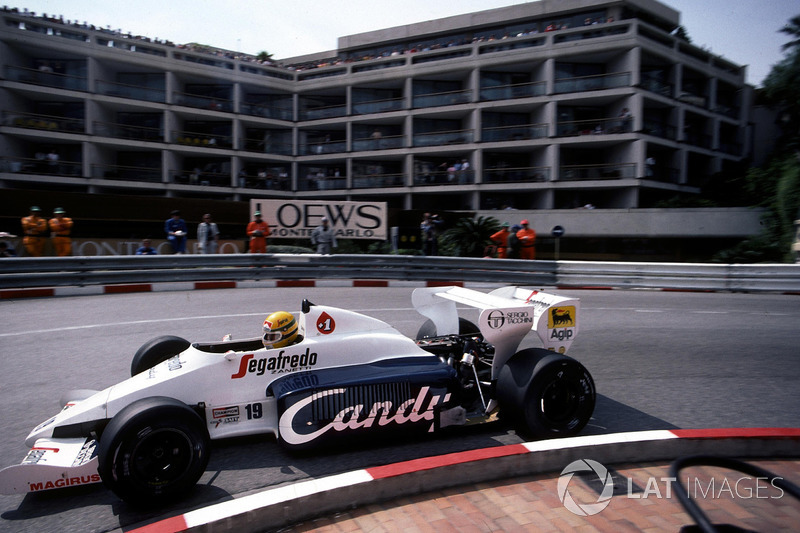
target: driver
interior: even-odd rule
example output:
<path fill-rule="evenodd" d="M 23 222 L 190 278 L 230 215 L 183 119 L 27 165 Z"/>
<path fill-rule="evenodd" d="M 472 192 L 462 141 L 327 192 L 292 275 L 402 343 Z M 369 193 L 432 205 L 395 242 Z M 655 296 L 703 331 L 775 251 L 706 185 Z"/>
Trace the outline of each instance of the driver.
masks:
<path fill-rule="evenodd" d="M 265 320 L 263 326 L 264 335 L 262 339 L 263 345 L 267 348 L 279 348 L 295 344 L 303 339 L 299 334 L 297 321 L 292 314 L 284 311 L 279 311 L 271 313 Z"/>

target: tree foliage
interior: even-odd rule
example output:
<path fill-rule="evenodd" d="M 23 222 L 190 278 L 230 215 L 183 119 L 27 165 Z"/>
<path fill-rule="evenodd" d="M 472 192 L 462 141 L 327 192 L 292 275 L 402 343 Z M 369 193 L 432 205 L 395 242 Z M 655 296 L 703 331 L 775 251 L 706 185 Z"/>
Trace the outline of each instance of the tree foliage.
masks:
<path fill-rule="evenodd" d="M 500 223 L 496 218 L 480 216 L 476 218 L 463 218 L 458 220 L 454 226 L 443 233 L 440 238 L 441 250 L 447 250 L 452 255 L 463 257 L 483 257 L 485 248 L 491 244 L 490 236 L 500 229 Z"/>

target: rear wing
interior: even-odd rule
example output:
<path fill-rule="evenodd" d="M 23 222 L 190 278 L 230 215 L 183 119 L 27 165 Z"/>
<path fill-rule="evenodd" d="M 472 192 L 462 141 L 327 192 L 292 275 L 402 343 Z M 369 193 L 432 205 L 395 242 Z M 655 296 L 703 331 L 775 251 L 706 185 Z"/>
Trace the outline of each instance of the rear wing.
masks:
<path fill-rule="evenodd" d="M 481 309 L 477 325 L 486 341 L 494 345 L 495 355 L 492 374 L 494 379 L 504 364 L 517 350 L 521 342 L 531 329 L 537 333 L 545 349 L 565 354 L 579 331 L 578 317 L 580 305 L 579 299 L 559 296 L 535 290 L 509 286 L 497 289 L 487 294 L 478 291 L 453 286 L 449 287 L 419 288 L 412 293 L 412 303 L 418 312 L 433 321 L 438 335 L 459 333 L 457 304 Z"/>

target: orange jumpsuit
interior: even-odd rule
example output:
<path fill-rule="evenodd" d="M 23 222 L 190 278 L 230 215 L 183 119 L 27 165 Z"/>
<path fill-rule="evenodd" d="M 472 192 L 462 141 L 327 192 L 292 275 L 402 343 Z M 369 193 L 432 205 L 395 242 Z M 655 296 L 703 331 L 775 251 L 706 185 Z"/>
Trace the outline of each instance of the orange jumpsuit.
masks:
<path fill-rule="evenodd" d="M 31 215 L 22 218 L 21 223 L 23 231 L 23 244 L 28 255 L 34 257 L 40 257 L 44 254 L 45 239 L 47 228 L 47 221 L 37 215 Z"/>
<path fill-rule="evenodd" d="M 524 227 L 516 233 L 518 239 L 520 244 L 520 259 L 528 259 L 532 260 L 535 259 L 535 248 L 536 232 L 530 228 Z"/>
<path fill-rule="evenodd" d="M 508 242 L 508 237 L 511 235 L 507 228 L 502 228 L 501 230 L 495 233 L 490 237 L 491 241 L 497 245 L 497 258 L 507 258 Z"/>
<path fill-rule="evenodd" d="M 49 224 L 56 255 L 60 257 L 66 256 L 70 256 L 72 252 L 70 235 L 73 224 L 72 218 L 62 216 L 50 219 Z"/>
<path fill-rule="evenodd" d="M 269 226 L 266 221 L 262 220 L 258 221 L 254 220 L 248 224 L 246 232 L 249 237 L 250 235 L 249 253 L 266 253 L 267 250 L 266 239 L 270 234 Z M 262 232 L 260 236 L 255 233 L 259 231 Z"/>

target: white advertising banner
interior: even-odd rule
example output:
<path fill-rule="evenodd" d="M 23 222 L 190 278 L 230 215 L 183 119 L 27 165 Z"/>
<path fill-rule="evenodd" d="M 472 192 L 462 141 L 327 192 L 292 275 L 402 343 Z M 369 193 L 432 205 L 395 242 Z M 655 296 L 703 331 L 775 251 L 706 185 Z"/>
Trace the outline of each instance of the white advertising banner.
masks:
<path fill-rule="evenodd" d="M 327 218 L 338 239 L 363 239 L 386 240 L 388 236 L 387 221 L 387 202 L 314 201 L 299 200 L 251 199 L 250 204 L 251 221 L 255 211 L 261 211 L 263 219 L 269 224 L 271 233 L 270 238 L 310 238 L 312 230 L 320 225 L 323 217 Z"/>

